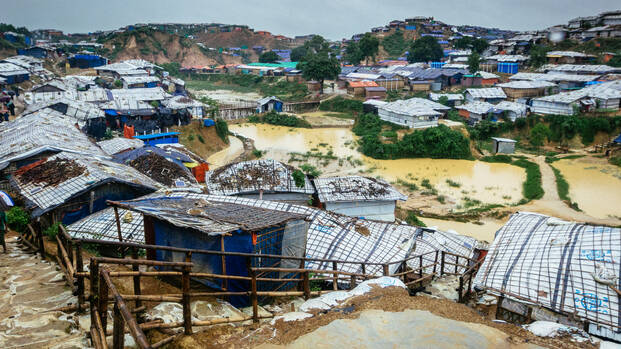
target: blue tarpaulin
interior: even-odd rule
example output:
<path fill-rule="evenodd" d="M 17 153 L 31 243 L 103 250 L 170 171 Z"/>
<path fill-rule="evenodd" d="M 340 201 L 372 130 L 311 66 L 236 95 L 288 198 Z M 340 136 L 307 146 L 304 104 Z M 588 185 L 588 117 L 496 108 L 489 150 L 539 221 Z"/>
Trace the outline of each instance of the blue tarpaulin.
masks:
<path fill-rule="evenodd" d="M 499 62 L 497 65 L 497 71 L 501 73 L 516 74 L 518 73 L 518 67 L 519 67 L 518 63 L 505 63 Z"/>
<path fill-rule="evenodd" d="M 612 142 L 619 144 L 621 144 L 621 134 Z"/>
<path fill-rule="evenodd" d="M 215 125 L 215 121 L 211 119 L 205 119 L 203 122 L 205 127 L 210 127 Z"/>
<path fill-rule="evenodd" d="M 138 135 L 133 138 L 142 140 L 147 145 L 167 144 L 172 143 L 178 143 L 178 138 L 179 132 L 170 132 L 166 133 L 162 133 L 145 135 Z"/>

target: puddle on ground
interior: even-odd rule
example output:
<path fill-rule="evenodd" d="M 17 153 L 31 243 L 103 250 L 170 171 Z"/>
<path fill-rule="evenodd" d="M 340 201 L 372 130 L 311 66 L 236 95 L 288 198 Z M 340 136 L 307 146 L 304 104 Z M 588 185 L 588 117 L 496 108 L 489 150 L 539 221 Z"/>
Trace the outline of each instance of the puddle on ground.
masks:
<path fill-rule="evenodd" d="M 208 157 L 207 161 L 210 165 L 210 168 L 214 169 L 220 167 L 229 163 L 242 154 L 244 150 L 243 143 L 239 138 L 233 136 L 229 136 L 229 146 L 226 148 Z"/>
<path fill-rule="evenodd" d="M 496 232 L 503 226 L 503 222 L 499 221 L 482 221 L 483 225 L 472 223 L 468 223 L 420 217 L 419 219 L 423 221 L 428 227 L 435 227 L 443 231 L 455 231 L 461 235 L 470 236 L 482 241 L 493 242 Z"/>

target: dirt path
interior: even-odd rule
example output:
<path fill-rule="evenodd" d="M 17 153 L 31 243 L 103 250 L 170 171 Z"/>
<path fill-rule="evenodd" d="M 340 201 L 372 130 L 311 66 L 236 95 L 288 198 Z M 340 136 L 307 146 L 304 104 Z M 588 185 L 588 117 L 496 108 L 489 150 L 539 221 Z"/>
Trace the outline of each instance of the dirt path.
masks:
<path fill-rule="evenodd" d="M 539 200 L 535 200 L 527 204 L 513 208 L 513 211 L 527 211 L 540 213 L 570 221 L 584 222 L 596 225 L 621 226 L 621 220 L 612 218 L 596 218 L 585 213 L 573 209 L 559 198 L 556 183 L 556 178 L 549 164 L 545 162 L 545 156 L 530 157 L 535 162 L 539 165 L 542 177 L 542 186 L 545 192 L 543 198 Z"/>
<path fill-rule="evenodd" d="M 8 254 L 0 253 L 0 347 L 5 349 L 12 348 L 83 348 L 88 347 L 85 335 L 80 329 L 74 318 L 61 312 L 44 312 L 57 308 L 73 304 L 77 301 L 63 279 L 62 273 L 58 271 L 55 263 L 43 261 L 37 256 L 23 250 L 14 237 L 7 237 Z"/>

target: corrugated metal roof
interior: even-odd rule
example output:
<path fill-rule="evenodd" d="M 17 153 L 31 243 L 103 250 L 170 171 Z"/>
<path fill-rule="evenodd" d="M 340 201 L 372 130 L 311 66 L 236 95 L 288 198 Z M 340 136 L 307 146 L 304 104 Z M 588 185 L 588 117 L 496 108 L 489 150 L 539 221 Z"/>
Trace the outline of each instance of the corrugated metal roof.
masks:
<path fill-rule="evenodd" d="M 96 145 L 89 140 L 87 136 L 75 127 L 75 119 L 50 109 L 43 109 L 10 121 L 0 124 L 0 168 L 4 168 L 10 162 L 30 157 L 46 151 L 62 151 L 73 152 L 88 155 L 101 156 L 105 155 Z"/>
<path fill-rule="evenodd" d="M 440 115 L 445 111 L 451 110 L 451 108 L 427 99 L 419 98 L 410 98 L 412 99 L 394 101 L 379 107 L 379 109 L 388 111 L 388 112 L 410 116 Z"/>
<path fill-rule="evenodd" d="M 546 96 L 534 99 L 534 100 L 568 104 L 573 103 L 581 99 L 586 98 L 611 99 L 617 99 L 621 98 L 621 81 L 612 81 L 594 85 L 588 86 L 583 89 Z"/>
<path fill-rule="evenodd" d="M 348 83 L 349 87 L 355 88 L 362 87 L 376 87 L 379 85 L 374 81 L 349 81 Z"/>
<path fill-rule="evenodd" d="M 598 74 L 603 74 L 610 73 L 621 72 L 621 68 L 617 68 L 605 65 L 583 65 L 565 64 L 560 65 L 545 65 L 540 68 L 539 71 L 547 71 L 570 72 L 584 72 Z"/>
<path fill-rule="evenodd" d="M 59 99 L 54 99 L 33 104 L 28 105 L 22 114 L 22 116 L 59 104 L 67 105 L 67 111 L 63 114 L 75 118 L 80 124 L 89 119 L 105 117 L 104 112 L 95 105 L 90 103 L 66 98 L 61 98 Z"/>
<path fill-rule="evenodd" d="M 507 101 L 502 101 L 494 106 L 495 110 L 500 111 L 512 111 L 519 115 L 525 115 L 527 110 L 527 105 L 525 104 L 518 103 Z"/>
<path fill-rule="evenodd" d="M 134 149 L 142 148 L 144 146 L 144 142 L 140 140 L 134 139 L 130 139 L 122 137 L 118 137 L 111 139 L 102 141 L 95 143 L 108 155 L 113 155 L 127 150 Z"/>
<path fill-rule="evenodd" d="M 454 94 L 448 93 L 430 93 L 429 96 L 431 100 L 435 101 L 439 101 L 441 97 L 445 97 L 450 101 L 460 101 L 464 100 L 464 96 L 462 94 L 452 93 Z"/>
<path fill-rule="evenodd" d="M 110 94 L 112 95 L 113 99 L 132 99 L 140 101 L 158 101 L 166 99 L 172 97 L 167 93 L 160 87 L 154 88 L 145 88 L 123 89 L 116 89 L 110 90 Z"/>
<path fill-rule="evenodd" d="M 550 72 L 546 74 L 542 73 L 532 73 L 518 72 L 518 73 L 510 77 L 510 80 L 540 81 L 563 82 L 587 82 L 596 80 L 602 75 L 586 75 L 568 74 L 560 72 Z"/>
<path fill-rule="evenodd" d="M 155 82 L 160 82 L 160 79 L 156 76 L 124 76 L 120 79 L 123 81 L 127 84 L 130 85 L 137 84 L 141 84 Z"/>
<path fill-rule="evenodd" d="M 529 56 L 519 55 L 493 55 L 491 56 L 485 57 L 482 59 L 487 60 L 491 60 L 499 62 L 521 62 L 529 60 Z"/>
<path fill-rule="evenodd" d="M 50 161 L 59 159 L 73 161 L 86 169 L 83 173 L 75 177 L 67 179 L 56 185 L 48 185 L 44 183 L 23 183 L 19 175 L 14 176 L 12 180 L 20 192 L 27 200 L 30 206 L 35 209 L 33 215 L 38 216 L 55 208 L 75 196 L 83 193 L 94 187 L 105 183 L 116 182 L 153 190 L 161 187 L 158 183 L 130 167 L 92 156 L 87 156 L 63 152 L 46 159 Z"/>
<path fill-rule="evenodd" d="M 357 79 L 374 80 L 379 79 L 383 76 L 379 74 L 367 73 L 362 73 L 354 72 L 346 75 L 347 79 Z"/>
<path fill-rule="evenodd" d="M 497 87 L 491 88 L 470 88 L 466 90 L 466 93 L 470 95 L 475 98 L 492 99 L 497 99 L 501 98 L 503 99 L 508 98 L 502 89 L 503 88 Z"/>
<path fill-rule="evenodd" d="M 270 159 L 263 160 L 257 160 L 241 162 L 228 165 L 206 173 L 206 186 L 210 194 L 215 195 L 235 195 L 249 193 L 258 193 L 260 189 L 267 193 L 296 193 L 313 194 L 314 190 L 309 180 L 305 177 L 305 182 L 304 187 L 297 187 L 292 175 L 296 168 Z"/>
<path fill-rule="evenodd" d="M 467 103 L 463 105 L 457 106 L 454 108 L 465 110 L 472 113 L 482 115 L 487 114 L 494 109 L 494 105 L 486 102 L 480 101 L 475 101 L 473 102 Z"/>
<path fill-rule="evenodd" d="M 355 176 L 347 176 L 343 177 L 317 178 L 312 181 L 317 189 L 317 193 L 321 202 L 339 202 L 362 201 L 392 201 L 399 200 L 406 201 L 407 197 L 399 192 L 386 181 L 369 177 Z"/>
<path fill-rule="evenodd" d="M 497 87 L 515 89 L 537 89 L 542 88 L 553 87 L 557 85 L 547 81 L 537 80 L 532 81 L 513 81 L 496 85 Z"/>

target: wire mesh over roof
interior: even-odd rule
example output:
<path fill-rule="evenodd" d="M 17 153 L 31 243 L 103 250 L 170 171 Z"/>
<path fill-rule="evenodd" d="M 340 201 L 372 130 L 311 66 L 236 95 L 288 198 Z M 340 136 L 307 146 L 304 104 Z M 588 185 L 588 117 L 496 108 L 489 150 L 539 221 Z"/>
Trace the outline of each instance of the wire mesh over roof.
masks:
<path fill-rule="evenodd" d="M 140 140 L 121 137 L 117 137 L 112 139 L 97 142 L 97 145 L 108 155 L 112 155 L 132 149 L 136 149 L 144 147 L 144 142 Z"/>
<path fill-rule="evenodd" d="M 105 102 L 110 100 L 111 96 L 108 90 L 101 88 L 90 88 L 89 90 L 83 91 L 70 90 L 61 92 L 26 92 L 24 95 L 24 101 L 26 104 L 30 104 L 62 99 L 67 99 L 85 102 Z"/>
<path fill-rule="evenodd" d="M 42 166 L 47 162 L 52 162 L 56 160 L 64 160 L 68 163 L 84 169 L 76 176 L 61 179 L 53 178 L 60 183 L 53 185 L 48 185 L 45 181 L 41 183 L 23 181 L 21 175 L 16 175 L 11 179 L 20 192 L 27 200 L 30 206 L 35 208 L 33 215 L 38 216 L 53 209 L 74 197 L 86 192 L 92 188 L 103 184 L 115 182 L 141 188 L 155 190 L 161 186 L 153 180 L 130 167 L 98 158 L 63 152 L 46 159 L 32 167 Z"/>
<path fill-rule="evenodd" d="M 42 109 L 59 105 L 66 105 L 66 110 L 65 115 L 72 117 L 81 123 L 85 122 L 87 120 L 97 118 L 101 118 L 105 116 L 104 112 L 94 104 L 88 102 L 80 101 L 62 97 L 58 99 L 54 99 L 28 105 L 22 115 L 34 112 Z"/>
<path fill-rule="evenodd" d="M 414 237 L 414 246 L 408 256 L 417 256 L 424 255 L 422 259 L 422 266 L 427 266 L 422 273 L 429 274 L 434 272 L 434 267 L 431 265 L 436 261 L 435 256 L 432 252 L 438 251 L 439 252 L 443 251 L 448 252 L 473 259 L 476 257 L 476 248 L 480 247 L 480 243 L 474 238 L 462 235 L 452 231 L 445 232 L 432 228 L 420 228 L 416 233 Z M 407 261 L 407 266 L 413 269 L 417 269 L 421 267 L 419 258 L 415 258 Z M 457 264 L 456 256 L 446 255 L 444 261 Z M 456 273 L 463 273 L 466 268 L 458 265 Z M 458 264 L 467 265 L 466 260 L 461 259 Z M 440 261 L 440 252 L 437 259 Z M 451 265 L 449 269 L 455 266 Z"/>
<path fill-rule="evenodd" d="M 338 202 L 361 201 L 387 201 L 406 200 L 407 197 L 399 192 L 387 182 L 383 180 L 370 177 L 354 176 L 347 176 L 343 177 L 318 178 L 313 180 L 320 202 Z"/>
<path fill-rule="evenodd" d="M 124 76 L 120 79 L 129 85 L 138 84 L 150 83 L 155 82 L 160 82 L 160 79 L 156 76 Z"/>
<path fill-rule="evenodd" d="M 473 98 L 494 99 L 503 99 L 508 98 L 502 89 L 503 88 L 497 87 L 490 88 L 470 88 L 466 90 L 466 93 L 471 95 Z"/>
<path fill-rule="evenodd" d="M 185 96 L 175 96 L 171 98 L 163 101 L 162 100 L 162 104 L 167 108 L 172 109 L 179 109 L 197 107 L 202 107 L 206 106 L 202 103 Z"/>
<path fill-rule="evenodd" d="M 130 99 L 142 101 L 157 101 L 166 99 L 172 96 L 167 93 L 160 87 L 153 88 L 144 88 L 122 89 L 114 89 L 109 91 L 113 99 Z"/>
<path fill-rule="evenodd" d="M 113 207 L 110 207 L 92 214 L 66 227 L 69 235 L 75 238 L 80 238 L 95 239 L 109 241 L 118 241 L 118 232 L 116 224 L 116 218 Z M 140 213 L 133 212 L 125 209 L 118 209 L 119 219 L 121 230 L 121 237 L 124 242 L 145 243 L 144 228 L 144 216 Z M 142 197 L 144 199 L 158 197 L 169 197 L 196 198 L 199 196 L 196 192 L 190 191 L 168 190 L 164 192 L 159 191 Z"/>
<path fill-rule="evenodd" d="M 223 234 L 239 230 L 250 231 L 257 231 L 282 224 L 292 220 L 303 220 L 308 216 L 303 214 L 272 210 L 257 207 L 231 203 L 210 201 L 208 197 L 194 198 L 187 198 L 173 197 L 161 198 L 140 199 L 115 203 L 115 205 L 145 214 L 170 223 L 176 226 L 193 229 L 209 234 Z"/>
<path fill-rule="evenodd" d="M 234 163 L 224 166 L 206 173 L 205 182 L 209 193 L 213 195 L 235 195 L 242 194 L 257 193 L 262 190 L 266 193 L 295 193 L 314 194 L 313 186 L 305 175 L 305 182 L 303 187 L 298 187 L 293 178 L 293 173 L 296 169 L 277 161 L 269 159 L 264 159 Z"/>
<path fill-rule="evenodd" d="M 535 213 L 520 212 L 511 216 L 508 222 L 496 233 L 496 237 L 473 283 L 494 293 L 501 294 L 514 299 L 536 304 L 560 313 L 573 315 L 617 332 L 621 331 L 619 311 L 619 297 L 612 287 L 620 290 L 621 258 L 621 229 L 568 222 Z"/>
<path fill-rule="evenodd" d="M 62 151 L 99 156 L 105 155 L 96 145 L 89 140 L 87 136 L 75 127 L 75 120 L 52 109 L 42 109 L 42 110 L 29 114 L 11 121 L 0 124 L 0 168 L 4 168 L 10 162 L 30 157 L 46 151 Z"/>

